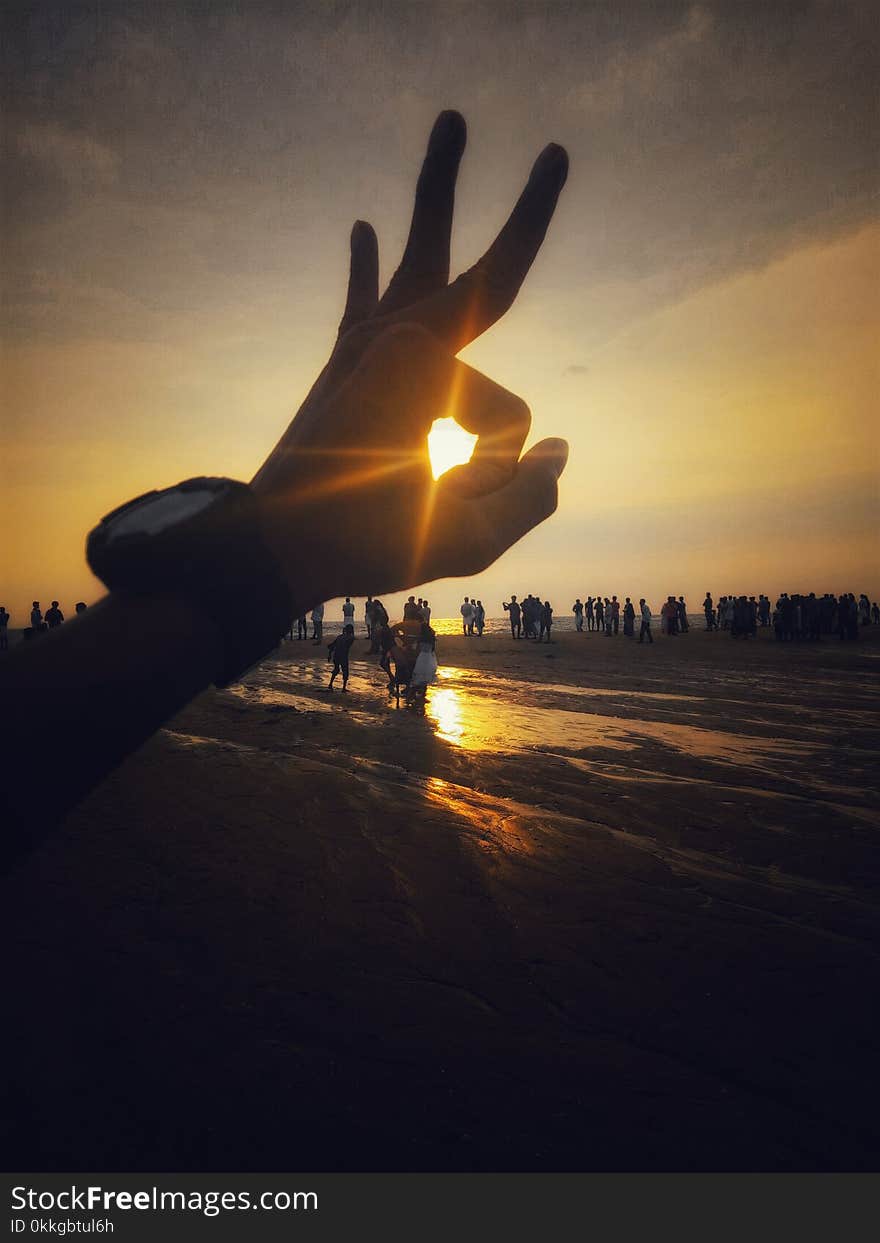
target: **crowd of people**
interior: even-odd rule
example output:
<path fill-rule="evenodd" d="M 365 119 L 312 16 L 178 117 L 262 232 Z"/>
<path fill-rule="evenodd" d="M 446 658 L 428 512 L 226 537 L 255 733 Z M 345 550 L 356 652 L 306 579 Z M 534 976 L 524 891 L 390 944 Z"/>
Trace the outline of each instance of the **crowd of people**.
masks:
<path fill-rule="evenodd" d="M 466 595 L 459 611 L 462 619 L 462 634 L 482 636 L 485 626 L 486 616 L 485 609 L 481 600 L 472 600 Z"/>
<path fill-rule="evenodd" d="M 43 613 L 40 601 L 33 600 L 30 614 L 30 625 L 22 629 L 23 640 L 30 640 L 43 633 L 62 625 L 65 619 L 58 600 L 52 600 L 49 608 Z M 0 604 L 0 650 L 7 650 L 10 615 L 4 606 Z M 77 615 L 86 611 L 87 606 L 85 602 L 79 601 L 73 606 Z"/>
<path fill-rule="evenodd" d="M 622 626 L 624 637 L 634 637 L 637 612 L 631 598 L 626 596 L 622 606 L 616 594 L 609 598 L 600 596 L 588 596 L 584 602 L 577 598 L 571 610 L 574 615 L 576 631 L 597 631 L 613 637 L 619 634 Z M 650 624 L 651 610 L 647 607 L 644 599 L 640 599 L 638 615 L 641 622 Z M 640 638 L 644 638 L 644 630 L 640 630 Z"/>
<path fill-rule="evenodd" d="M 781 593 L 774 605 L 768 595 L 721 595 L 716 602 L 708 591 L 702 605 L 706 631 L 728 632 L 734 638 L 749 639 L 761 629 L 770 629 L 778 641 L 815 641 L 835 635 L 842 640 L 857 639 L 861 627 L 880 624 L 880 606 L 864 593 L 857 597 L 852 593 Z M 652 625 L 653 611 L 642 597 L 636 606 L 630 597 L 588 595 L 585 600 L 577 598 L 571 608 L 577 632 L 599 632 L 613 638 L 622 632 L 625 637 L 635 638 L 637 621 L 639 642 L 653 642 Z M 550 601 L 530 592 L 520 600 L 515 594 L 502 603 L 513 638 L 550 643 L 555 611 Z M 363 623 L 371 654 L 388 655 L 383 645 L 392 629 L 389 615 L 381 600 L 368 596 L 363 607 Z M 688 632 L 690 625 L 685 597 L 669 595 L 659 610 L 660 633 L 671 638 Z M 63 624 L 65 619 L 58 600 L 53 600 L 44 615 L 39 601 L 34 600 L 30 614 L 30 625 L 21 632 L 26 641 Z M 308 614 L 291 620 L 287 637 L 323 644 L 324 604 L 319 604 Z M 463 635 L 480 637 L 484 633 L 487 617 L 483 601 L 466 595 L 459 609 Z M 342 631 L 333 650 L 342 659 L 337 672 L 342 674 L 344 690 L 347 682 L 347 655 L 351 645 L 339 641 L 349 634 L 354 642 L 356 606 L 349 596 L 342 605 Z M 431 631 L 432 608 L 426 598 L 410 596 L 403 609 L 403 622 L 417 622 Z M 9 612 L 0 604 L 0 651 L 8 649 Z M 82 601 L 75 603 L 75 614 L 83 613 L 88 606 Z"/>
<path fill-rule="evenodd" d="M 791 594 L 782 591 L 774 606 L 768 595 L 721 595 L 716 603 L 708 591 L 702 605 L 706 631 L 727 631 L 733 638 L 749 638 L 761 628 L 771 628 L 777 641 L 816 640 L 836 634 L 841 640 L 857 639 L 860 627 L 880 624 L 880 606 L 863 593 L 857 598 L 853 593 Z M 613 638 L 622 632 L 625 637 L 635 638 L 637 621 L 639 642 L 653 642 L 652 625 L 654 613 L 643 597 L 635 605 L 631 597 L 588 595 L 584 601 L 578 596 L 571 608 L 577 632 L 598 632 Z M 551 602 L 531 593 L 520 599 L 514 594 L 502 604 L 513 638 L 550 642 L 554 613 Z M 660 633 L 670 638 L 687 633 L 691 627 L 685 597 L 669 595 L 659 609 Z M 482 602 L 466 596 L 460 608 L 463 634 L 482 636 L 487 619 Z"/>
<path fill-rule="evenodd" d="M 853 593 L 814 595 L 781 593 L 774 607 L 768 596 L 721 595 L 716 603 L 708 591 L 702 605 L 706 631 L 728 631 L 733 638 L 747 638 L 770 626 L 779 641 L 816 640 L 835 634 L 842 640 L 858 638 L 859 626 L 880 625 L 880 606 L 863 593 L 857 600 Z M 369 596 L 364 605 L 363 622 L 370 655 L 379 655 L 379 667 L 385 672 L 391 692 L 407 681 L 407 702 L 413 702 L 436 677 L 436 633 L 431 627 L 431 607 L 427 599 L 411 595 L 404 605 L 402 623 L 392 624 L 382 601 Z M 600 632 L 606 636 L 635 638 L 638 620 L 638 643 L 653 643 L 653 610 L 642 597 L 636 606 L 630 597 L 587 596 L 585 601 L 578 597 L 572 606 L 576 632 Z M 513 638 L 550 643 L 554 613 L 551 602 L 529 592 L 520 600 L 515 593 L 502 603 Z M 350 651 L 355 641 L 355 604 L 347 596 L 342 606 L 342 631 L 328 646 L 328 662 L 334 663 L 328 689 L 332 690 L 337 676 L 341 675 L 343 692 L 347 690 Z M 659 610 L 661 634 L 670 638 L 689 632 L 690 625 L 685 597 L 669 595 Z M 482 600 L 465 596 L 459 609 L 463 635 L 481 637 L 485 631 L 486 613 Z M 324 605 L 317 605 L 311 614 L 313 644 L 323 643 Z M 297 625 L 297 639 L 308 638 L 308 618 L 304 616 L 291 623 L 289 637 L 293 639 L 293 626 Z"/>
<path fill-rule="evenodd" d="M 775 638 L 780 641 L 817 641 L 836 634 L 840 640 L 857 640 L 860 627 L 880 624 L 880 606 L 863 593 L 857 599 L 854 593 L 843 593 L 839 596 L 829 593 L 818 596 L 813 592 L 805 594 L 782 592 L 773 607 L 768 596 L 721 595 L 716 608 L 708 592 L 703 606 L 707 630 L 728 630 L 733 637 L 746 639 L 757 634 L 759 628 L 772 628 Z"/>
<path fill-rule="evenodd" d="M 427 686 L 437 678 L 436 635 L 430 624 L 431 610 L 428 600 L 411 595 L 404 606 L 402 621 L 391 623 L 387 610 L 380 600 L 368 597 L 364 607 L 364 626 L 367 639 L 370 643 L 369 654 L 379 656 L 378 666 L 386 676 L 388 692 L 399 696 L 403 687 L 407 706 L 423 705 Z M 350 670 L 349 661 L 351 649 L 356 640 L 354 617 L 355 607 L 350 598 L 346 596 L 342 609 L 342 632 L 327 645 L 327 661 L 333 665 L 327 690 L 333 690 L 336 677 L 341 675 L 343 692 L 347 691 Z M 322 643 L 323 605 L 312 612 L 313 642 Z"/>
<path fill-rule="evenodd" d="M 775 638 L 781 641 L 820 639 L 835 634 L 842 640 L 857 638 L 860 626 L 880 625 L 880 606 L 863 593 L 857 599 L 853 593 L 796 594 L 781 593 L 774 606 L 767 595 L 721 595 L 716 605 L 708 591 L 702 605 L 706 631 L 728 631 L 733 638 L 747 638 L 756 634 L 759 628 L 772 628 Z M 616 596 L 610 598 L 588 597 L 584 604 L 578 597 L 573 606 L 576 630 L 595 630 L 617 635 L 622 614 L 624 635 L 632 637 L 634 633 L 634 608 L 628 596 L 622 609 Z M 686 633 L 690 629 L 687 604 L 683 596 L 669 595 L 660 608 L 661 633 L 670 637 Z M 645 638 L 645 626 L 650 627 L 650 609 L 640 600 L 642 623 L 640 639 Z"/>
<path fill-rule="evenodd" d="M 792 594 L 782 591 L 774 606 L 767 595 L 721 595 L 716 605 L 708 591 L 702 605 L 706 631 L 728 631 L 733 638 L 747 638 L 757 634 L 758 628 L 771 628 L 778 641 L 817 640 L 835 634 L 842 640 L 857 639 L 860 627 L 880 624 L 880 606 L 863 593 L 857 598 L 854 593 Z M 572 607 L 576 631 L 595 630 L 616 637 L 622 625 L 624 636 L 633 637 L 636 615 L 641 619 L 639 641 L 654 641 L 650 632 L 653 611 L 640 599 L 638 615 L 629 596 L 622 607 L 616 595 L 609 598 L 600 596 L 577 599 Z M 669 637 L 687 633 L 690 627 L 687 604 L 683 596 L 669 595 L 659 610 L 661 633 Z M 504 603 L 505 611 L 512 605 Z"/>
<path fill-rule="evenodd" d="M 427 600 L 410 595 L 404 606 L 402 622 L 394 624 L 390 622 L 387 611 L 380 601 L 373 601 L 368 636 L 371 642 L 370 654 L 380 653 L 379 666 L 387 676 L 388 691 L 399 698 L 401 689 L 405 686 L 406 704 L 411 707 L 423 706 L 428 685 L 437 677 L 436 634 L 430 624 L 431 608 Z"/>
<path fill-rule="evenodd" d="M 553 608 L 548 599 L 542 602 L 540 597 L 530 593 L 519 602 L 515 594 L 511 596 L 510 601 L 503 602 L 503 609 L 507 613 L 513 638 L 518 639 L 522 638 L 550 642 L 553 619 Z"/>

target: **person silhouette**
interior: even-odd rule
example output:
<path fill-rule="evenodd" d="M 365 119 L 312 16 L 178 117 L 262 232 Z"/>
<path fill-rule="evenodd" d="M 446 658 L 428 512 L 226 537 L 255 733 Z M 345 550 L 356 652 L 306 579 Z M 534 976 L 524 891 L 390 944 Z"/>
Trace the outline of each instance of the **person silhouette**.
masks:
<path fill-rule="evenodd" d="M 541 610 L 541 602 L 539 597 L 530 593 L 522 600 L 522 633 L 525 638 L 537 640 L 539 636 L 538 630 L 540 622 Z"/>
<path fill-rule="evenodd" d="M 33 601 L 30 618 L 32 630 L 36 633 L 42 630 L 43 626 L 43 615 L 41 610 L 39 601 Z"/>
<path fill-rule="evenodd" d="M 711 593 L 707 591 L 703 604 L 703 608 L 705 619 L 705 630 L 710 631 L 718 628 L 715 619 L 715 613 L 713 601 Z"/>
<path fill-rule="evenodd" d="M 342 691 L 346 693 L 349 676 L 349 658 L 350 650 L 355 640 L 354 624 L 350 622 L 344 625 L 342 633 L 333 640 L 328 646 L 328 661 L 332 659 L 333 665 L 328 690 L 332 691 L 336 676 L 341 672 L 342 676 Z"/>
<path fill-rule="evenodd" d="M 49 629 L 53 629 L 62 624 L 64 620 L 64 617 L 57 600 L 53 600 L 50 607 L 45 616 L 46 623 Z"/>
<path fill-rule="evenodd" d="M 676 606 L 676 615 L 679 631 L 682 633 L 687 633 L 689 629 L 689 624 L 687 614 L 687 607 L 683 596 L 679 596 Z"/>
<path fill-rule="evenodd" d="M 429 684 L 436 680 L 437 672 L 436 643 L 436 634 L 427 622 L 423 622 L 419 634 L 416 649 L 416 659 L 409 680 L 406 697 L 409 706 L 423 709 L 425 698 Z"/>
<path fill-rule="evenodd" d="M 521 638 L 521 620 L 522 612 L 520 604 L 518 603 L 516 595 L 512 595 L 510 602 L 503 602 L 503 609 L 508 613 L 512 636 L 515 640 Z"/>
<path fill-rule="evenodd" d="M 625 637 L 634 637 L 634 628 L 635 610 L 630 597 L 626 597 L 623 612 L 623 632 Z"/>
<path fill-rule="evenodd" d="M 5 608 L 5 606 L 0 605 L 0 650 L 7 650 L 8 646 L 8 626 L 10 615 Z"/>
<path fill-rule="evenodd" d="M 614 637 L 614 623 L 615 619 L 610 599 L 605 596 L 604 603 L 604 632 L 607 637 Z"/>
<path fill-rule="evenodd" d="M 350 624 L 354 626 L 355 606 L 347 595 L 342 607 L 343 621 L 343 633 L 346 626 Z"/>
<path fill-rule="evenodd" d="M 638 642 L 642 643 L 647 636 L 648 643 L 653 643 L 651 629 L 652 615 L 650 607 L 647 605 L 645 599 L 641 598 L 639 602 L 641 622 L 639 638 Z"/>
<path fill-rule="evenodd" d="M 322 644 L 324 607 L 323 603 L 319 603 L 312 608 L 311 618 L 313 629 L 313 645 L 318 645 Z"/>
<path fill-rule="evenodd" d="M 475 605 L 471 602 L 470 597 L 466 596 L 460 608 L 460 612 L 462 619 L 462 630 L 463 634 L 472 636 L 474 632 L 475 614 Z"/>
<path fill-rule="evenodd" d="M 546 633 L 546 643 L 551 642 L 551 630 L 553 618 L 553 610 L 549 600 L 543 603 L 540 612 L 540 627 L 539 640 L 540 642 Z"/>
<path fill-rule="evenodd" d="M 678 632 L 678 623 L 677 625 L 678 611 L 677 604 L 673 596 L 669 595 L 661 608 L 661 632 L 670 637 L 674 637 Z"/>
<path fill-rule="evenodd" d="M 578 597 L 571 609 L 575 616 L 576 632 L 582 632 L 584 619 L 584 605 Z"/>
<path fill-rule="evenodd" d="M 377 598 L 373 602 L 371 633 L 371 639 L 370 654 L 377 654 L 380 650 L 380 636 L 384 629 L 388 628 L 389 616 L 381 600 Z"/>

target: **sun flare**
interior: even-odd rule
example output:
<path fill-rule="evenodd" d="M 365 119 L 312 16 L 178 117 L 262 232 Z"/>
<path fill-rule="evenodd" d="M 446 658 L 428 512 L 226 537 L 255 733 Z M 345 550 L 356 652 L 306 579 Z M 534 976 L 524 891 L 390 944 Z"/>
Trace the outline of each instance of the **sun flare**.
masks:
<path fill-rule="evenodd" d="M 428 447 L 433 476 L 435 480 L 451 468 L 469 462 L 479 437 L 465 431 L 451 416 L 435 420 L 428 435 Z"/>

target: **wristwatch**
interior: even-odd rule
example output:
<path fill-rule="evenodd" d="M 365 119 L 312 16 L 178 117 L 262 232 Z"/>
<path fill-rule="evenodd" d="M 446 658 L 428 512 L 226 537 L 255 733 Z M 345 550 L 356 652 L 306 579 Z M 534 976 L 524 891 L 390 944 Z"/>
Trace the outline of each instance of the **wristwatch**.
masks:
<path fill-rule="evenodd" d="M 213 680 L 217 686 L 227 686 L 274 648 L 288 628 L 293 614 L 290 593 L 275 559 L 262 537 L 258 499 L 246 484 L 225 478 L 200 477 L 139 496 L 107 514 L 88 536 L 86 554 L 91 570 L 113 591 L 137 597 L 164 594 L 182 597 L 208 617 L 221 637 L 224 653 L 221 666 Z"/>

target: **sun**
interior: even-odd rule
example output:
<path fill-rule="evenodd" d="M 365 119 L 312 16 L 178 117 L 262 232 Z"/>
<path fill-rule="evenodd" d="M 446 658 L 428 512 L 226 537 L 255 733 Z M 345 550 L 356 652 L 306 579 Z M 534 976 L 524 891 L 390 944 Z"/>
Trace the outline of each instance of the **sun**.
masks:
<path fill-rule="evenodd" d="M 466 431 L 450 416 L 435 420 L 428 435 L 428 448 L 433 476 L 435 480 L 451 468 L 468 462 L 472 456 L 478 437 Z"/>

